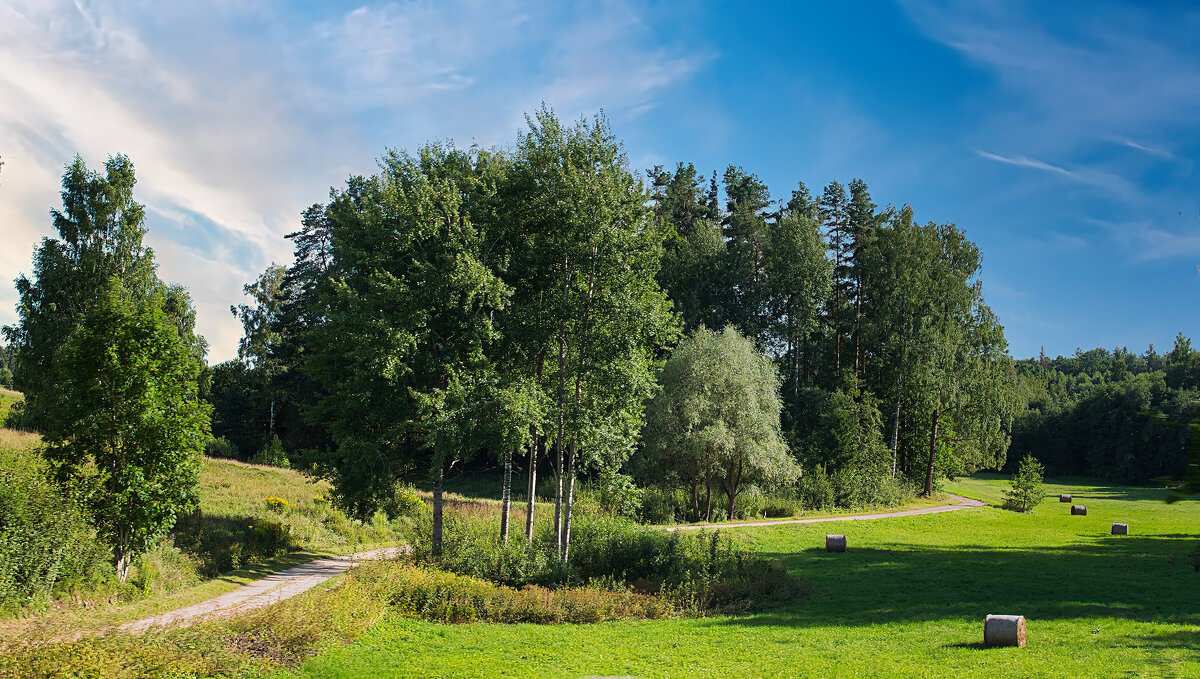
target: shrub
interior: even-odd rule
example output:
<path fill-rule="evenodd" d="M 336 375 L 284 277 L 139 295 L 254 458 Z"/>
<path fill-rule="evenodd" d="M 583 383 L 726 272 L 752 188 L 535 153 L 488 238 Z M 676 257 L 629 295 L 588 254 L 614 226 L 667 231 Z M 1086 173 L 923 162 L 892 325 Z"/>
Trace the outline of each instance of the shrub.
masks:
<path fill-rule="evenodd" d="M 290 463 L 286 453 L 283 448 L 280 438 L 276 435 L 272 439 L 271 443 L 259 453 L 254 456 L 250 461 L 255 464 L 265 465 L 283 468 L 290 468 Z"/>
<path fill-rule="evenodd" d="M 759 518 L 763 515 L 767 502 L 766 497 L 756 485 L 745 485 L 735 498 L 734 515 L 733 519 L 748 519 Z"/>
<path fill-rule="evenodd" d="M 428 509 L 427 505 L 413 488 L 406 486 L 397 486 L 393 492 L 392 496 L 382 509 L 389 518 L 404 517 L 414 517 Z M 326 502 L 324 499 L 317 499 Z"/>
<path fill-rule="evenodd" d="M 43 603 L 59 580 L 102 579 L 112 569 L 107 565 L 108 551 L 97 542 L 94 531 L 87 527 L 79 502 L 46 480 L 44 465 L 35 451 L 0 450 L 0 607 Z"/>
<path fill-rule="evenodd" d="M 600 482 L 600 508 L 611 515 L 631 518 L 635 518 L 639 515 L 643 501 L 643 490 L 638 487 L 628 475 L 616 473 L 602 476 Z"/>
<path fill-rule="evenodd" d="M 357 579 L 385 579 L 379 584 L 388 590 L 386 601 L 396 613 L 444 623 L 493 622 L 504 623 L 591 623 L 609 620 L 662 618 L 674 615 L 676 610 L 668 598 L 634 592 L 627 588 L 608 588 L 597 584 L 553 590 L 533 585 L 518 589 L 466 576 L 410 565 L 390 564 L 354 573 Z"/>
<path fill-rule="evenodd" d="M 231 441 L 224 437 L 212 438 L 206 443 L 204 453 L 207 456 L 217 458 L 239 459 L 239 448 Z"/>
<path fill-rule="evenodd" d="M 676 493 L 670 489 L 666 489 L 656 486 L 651 486 L 643 490 L 640 519 L 645 523 L 654 524 L 668 524 L 680 520 L 680 513 L 675 499 Z"/>
<path fill-rule="evenodd" d="M 265 498 L 264 503 L 268 510 L 276 512 L 283 512 L 292 507 L 292 506 L 287 500 L 273 496 Z"/>
<path fill-rule="evenodd" d="M 664 594 L 679 611 L 695 614 L 746 609 L 796 597 L 803 587 L 775 561 L 745 552 L 728 537 L 710 533 L 665 532 L 605 514 L 577 515 L 573 521 L 569 563 L 565 564 L 554 554 L 553 528 L 547 523 L 533 545 L 519 539 L 500 544 L 493 522 L 486 523 L 451 510 L 446 517 L 442 557 L 433 557 L 428 546 L 428 514 L 412 524 L 411 545 L 415 561 L 460 574 L 512 587 L 534 586 L 557 587 L 584 585 L 612 589 L 635 587 L 638 591 Z"/>
<path fill-rule="evenodd" d="M 802 513 L 803 507 L 803 503 L 798 499 L 773 495 L 767 498 L 763 510 L 763 516 L 767 518 L 784 518 L 796 516 Z"/>
<path fill-rule="evenodd" d="M 800 484 L 800 495 L 804 506 L 816 510 L 831 509 L 835 504 L 835 498 L 834 489 L 824 467 L 814 467 L 802 476 Z"/>
<path fill-rule="evenodd" d="M 1011 489 L 1005 492 L 1004 508 L 1022 512 L 1030 512 L 1044 498 L 1042 489 L 1044 469 L 1040 462 L 1028 454 L 1020 463 L 1016 472 L 1013 477 Z"/>

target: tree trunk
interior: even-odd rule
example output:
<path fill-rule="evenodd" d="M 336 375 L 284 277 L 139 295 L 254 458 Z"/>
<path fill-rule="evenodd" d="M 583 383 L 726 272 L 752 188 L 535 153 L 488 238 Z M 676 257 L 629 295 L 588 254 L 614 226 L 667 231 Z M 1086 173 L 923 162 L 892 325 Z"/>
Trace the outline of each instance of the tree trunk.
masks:
<path fill-rule="evenodd" d="M 589 271 L 588 288 L 583 318 L 583 326 L 577 354 L 575 377 L 574 409 L 573 413 L 577 418 L 581 407 L 583 376 L 583 364 L 589 350 L 591 312 L 595 286 L 595 275 L 597 247 L 593 246 L 591 252 L 591 265 Z M 566 492 L 566 504 L 560 536 L 561 549 L 559 553 L 564 563 L 569 558 L 570 527 L 572 518 L 573 498 L 573 491 L 575 480 L 575 463 L 577 455 L 577 443 L 574 433 L 568 449 L 566 480 L 568 485 Z"/>
<path fill-rule="evenodd" d="M 555 476 L 556 481 L 554 522 L 556 539 L 556 553 L 561 554 L 562 548 L 561 540 L 562 530 L 563 495 L 563 443 L 565 435 L 565 391 L 566 369 L 566 338 L 560 336 L 559 343 L 559 372 L 558 403 L 559 407 L 557 427 L 557 436 L 554 444 L 556 461 Z"/>
<path fill-rule="evenodd" d="M 535 441 L 530 450 L 529 463 L 529 477 L 527 507 L 526 525 L 525 530 L 527 542 L 532 543 L 534 524 L 534 516 L 536 497 L 537 467 L 537 460 L 544 438 L 535 436 Z"/>
<path fill-rule="evenodd" d="M 692 510 L 692 521 L 695 522 L 700 521 L 698 488 L 699 484 L 699 478 L 698 474 L 693 474 L 691 486 Z"/>
<path fill-rule="evenodd" d="M 936 406 L 932 414 L 932 423 L 929 448 L 929 454 L 926 475 L 924 493 L 925 496 L 930 496 L 933 490 L 934 470 L 939 420 L 940 414 Z"/>
<path fill-rule="evenodd" d="M 892 478 L 896 478 L 897 469 L 898 447 L 898 433 L 901 414 L 901 398 L 898 393 L 896 398 L 894 414 L 890 439 L 890 447 L 892 455 Z"/>
<path fill-rule="evenodd" d="M 504 544 L 508 543 L 511 503 L 511 490 L 513 451 L 509 450 L 505 456 L 504 475 L 502 493 L 501 539 Z"/>
<path fill-rule="evenodd" d="M 118 577 L 119 583 L 124 584 L 127 579 L 128 573 L 132 560 L 129 548 L 129 531 L 128 527 L 121 526 L 117 531 L 113 552 L 115 569 Z"/>
<path fill-rule="evenodd" d="M 560 541 L 562 545 L 561 558 L 564 563 L 569 557 L 570 534 L 573 503 L 573 493 L 575 482 L 575 466 L 576 454 L 575 445 L 573 441 L 568 450 L 566 481 L 567 485 L 564 518 Z"/>
<path fill-rule="evenodd" d="M 431 548 L 433 556 L 438 557 L 442 556 L 443 546 L 443 485 L 444 479 L 443 462 L 440 458 L 436 460 L 435 481 L 433 496 L 433 531 Z"/>
<path fill-rule="evenodd" d="M 730 480 L 728 490 L 729 496 L 727 516 L 728 520 L 733 520 L 736 503 L 736 498 L 738 494 L 743 473 L 743 462 L 739 460 L 734 470 L 731 467 L 729 476 Z"/>
<path fill-rule="evenodd" d="M 706 468 L 705 486 L 706 490 L 705 507 L 704 522 L 711 522 L 712 498 L 712 488 L 711 469 Z"/>

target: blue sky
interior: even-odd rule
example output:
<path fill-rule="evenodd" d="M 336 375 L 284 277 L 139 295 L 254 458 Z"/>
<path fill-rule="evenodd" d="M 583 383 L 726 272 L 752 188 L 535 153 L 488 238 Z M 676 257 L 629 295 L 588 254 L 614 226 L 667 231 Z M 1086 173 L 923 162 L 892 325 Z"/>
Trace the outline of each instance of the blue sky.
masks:
<path fill-rule="evenodd" d="M 62 168 L 77 151 L 93 166 L 118 150 L 132 156 L 162 276 L 191 288 L 213 362 L 234 356 L 239 329 L 227 306 L 241 301 L 240 287 L 272 261 L 286 261 L 298 213 L 352 173 L 369 173 L 385 147 L 413 148 L 432 137 L 485 145 L 511 145 L 527 111 L 544 101 L 568 119 L 606 109 L 635 169 L 689 160 L 706 173 L 733 163 L 759 175 L 782 198 L 802 179 L 816 192 L 829 181 L 863 177 L 879 205 L 911 203 L 920 221 L 954 221 L 983 248 L 984 295 L 1003 321 L 1013 355 L 1066 354 L 1096 346 L 1169 349 L 1177 331 L 1200 339 L 1200 172 L 1200 11 L 1184 3 L 865 2 L 861 3 L 527 3 L 506 1 L 337 3 L 0 0 L 0 278 L 28 271 L 35 240 L 49 233 Z M 0 287 L 0 324 L 15 321 L 15 291 Z"/>

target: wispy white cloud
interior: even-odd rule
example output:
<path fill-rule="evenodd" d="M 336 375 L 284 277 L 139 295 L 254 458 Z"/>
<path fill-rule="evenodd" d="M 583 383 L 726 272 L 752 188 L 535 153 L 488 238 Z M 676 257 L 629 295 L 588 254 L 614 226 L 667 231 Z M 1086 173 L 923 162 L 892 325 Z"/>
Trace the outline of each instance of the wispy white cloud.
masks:
<path fill-rule="evenodd" d="M 1074 179 L 1078 179 L 1078 173 L 1066 169 L 1052 164 L 1022 156 L 1005 156 L 980 150 L 975 151 L 981 157 L 1003 163 L 1019 167 L 1023 167 L 1041 170 L 1065 176 Z"/>
<path fill-rule="evenodd" d="M 1144 152 L 1150 155 L 1169 160 L 1177 160 L 1177 156 L 1173 153 L 1167 150 L 1146 145 L 1127 138 L 1118 137 L 1113 140 L 1123 146 Z"/>
<path fill-rule="evenodd" d="M 281 235 L 294 229 L 300 211 L 352 173 L 370 172 L 383 146 L 412 147 L 429 138 L 453 138 L 462 143 L 503 144 L 513 139 L 526 111 L 545 101 L 567 118 L 606 107 L 617 122 L 638 116 L 712 57 L 705 50 L 665 43 L 650 32 L 652 6 L 618 3 L 582 7 L 532 6 L 511 0 L 376 2 L 343 8 L 323 4 L 305 14 L 286 3 L 137 3 L 135 7 L 116 0 L 8 0 L 0 3 L 0 146 L 5 165 L 0 190 L 0 224 L 9 247 L 0 248 L 0 280 L 30 271 L 29 254 L 38 238 L 51 232 L 47 209 L 57 204 L 58 177 L 76 151 L 95 167 L 111 152 L 128 153 L 138 169 L 138 198 L 150 207 L 148 242 L 158 251 L 162 276 L 189 286 L 198 305 L 198 328 L 210 339 L 213 360 L 233 356 L 239 327 L 226 308 L 240 299 L 242 285 L 271 261 L 285 261 L 290 248 Z M 15 291 L 0 285 L 0 324 L 14 321 Z"/>
<path fill-rule="evenodd" d="M 1137 189 L 1133 183 L 1117 175 L 1092 168 L 1072 169 L 1024 156 L 1007 156 L 980 150 L 976 150 L 977 155 L 986 159 L 1014 166 L 1033 169 L 1061 176 L 1081 184 L 1097 187 L 1124 198 L 1129 198 L 1136 195 Z"/>
<path fill-rule="evenodd" d="M 1091 188 L 1092 203 L 1126 224 L 1139 224 L 1138 238 L 1124 239 L 1130 227 L 1109 231 L 1109 247 L 1134 263 L 1194 254 L 1193 236 L 1162 221 L 1176 212 L 1164 206 L 1195 205 L 1196 186 L 1186 154 L 1178 150 L 1200 146 L 1200 52 L 1196 51 L 1194 37 L 1200 29 L 1200 11 L 1182 7 L 1167 9 L 1144 5 L 1093 4 L 1085 10 L 1071 5 L 1015 2 L 959 2 L 955 0 L 900 0 L 911 18 L 931 38 L 948 46 L 987 76 L 996 87 L 979 89 L 972 104 L 980 113 L 962 134 L 964 146 L 976 149 L 976 157 L 1044 173 L 1041 185 L 1026 184 L 1047 193 L 1058 190 L 1057 181 Z"/>

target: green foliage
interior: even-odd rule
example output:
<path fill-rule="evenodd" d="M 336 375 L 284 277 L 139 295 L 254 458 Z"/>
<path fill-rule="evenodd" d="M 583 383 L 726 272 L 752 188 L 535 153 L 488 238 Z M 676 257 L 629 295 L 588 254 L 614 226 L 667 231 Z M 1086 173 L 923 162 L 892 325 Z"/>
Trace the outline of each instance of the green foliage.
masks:
<path fill-rule="evenodd" d="M 1044 468 L 1040 462 L 1030 455 L 1026 455 L 1021 461 L 1016 472 L 1013 476 L 1011 489 L 1005 493 L 1004 508 L 1020 512 L 1029 512 L 1040 503 L 1044 496 L 1042 488 L 1043 484 Z"/>
<path fill-rule="evenodd" d="M 219 458 L 238 459 L 239 455 L 239 449 L 233 442 L 224 437 L 218 437 L 209 440 L 205 445 L 204 454 L 209 457 Z"/>
<path fill-rule="evenodd" d="M 266 409 L 261 406 L 264 384 L 261 377 L 240 360 L 232 360 L 217 364 L 209 370 L 211 383 L 208 398 L 213 407 L 212 431 L 215 437 L 228 440 L 239 452 L 244 451 L 248 454 L 260 451 L 272 442 L 267 436 L 268 422 L 264 415 Z"/>
<path fill-rule="evenodd" d="M 692 489 L 693 520 L 713 520 L 711 496 L 718 484 L 727 497 L 726 516 L 734 515 L 737 497 L 744 483 L 783 484 L 795 479 L 799 469 L 787 451 L 779 430 L 779 379 L 770 360 L 758 352 L 753 344 L 731 327 L 717 333 L 701 328 L 679 344 L 659 375 L 663 388 L 648 407 L 645 434 L 647 458 L 642 462 L 648 475 L 666 476 Z M 699 489 L 704 488 L 703 510 Z"/>
<path fill-rule="evenodd" d="M 272 437 L 270 444 L 251 459 L 252 463 L 282 468 L 286 469 L 291 467 L 290 461 L 286 452 L 283 448 L 281 440 L 278 435 Z"/>
<path fill-rule="evenodd" d="M 17 429 L 23 429 L 21 425 L 24 406 L 23 397 L 20 393 L 6 389 L 0 388 L 0 428 Z"/>
<path fill-rule="evenodd" d="M 573 526 L 572 557 L 568 564 L 556 558 L 553 526 L 543 524 L 533 545 L 522 541 L 503 543 L 497 540 L 496 527 L 462 505 L 456 505 L 447 517 L 444 551 L 435 557 L 428 542 L 427 515 L 413 522 L 411 543 L 415 560 L 452 572 L 513 587 L 533 585 L 555 588 L 571 585 L 583 585 L 661 593 L 675 609 L 695 615 L 764 607 L 802 595 L 804 585 L 786 574 L 776 562 L 749 554 L 727 537 L 702 533 L 669 533 L 602 512 L 579 512 Z"/>
<path fill-rule="evenodd" d="M 1071 358 L 1046 359 L 1044 364 L 1030 360 L 1018 362 L 1017 385 L 1025 408 L 1014 424 L 1013 444 L 1038 456 L 1052 475 L 1085 475 L 1114 481 L 1139 483 L 1182 478 L 1188 471 L 1189 426 L 1200 414 L 1200 389 L 1186 388 L 1182 380 L 1172 389 L 1167 374 L 1177 359 L 1186 366 L 1175 371 L 1173 380 L 1184 374 L 1193 354 L 1200 355 L 1179 340 L 1174 351 L 1165 358 L 1150 351 L 1140 357 L 1121 350 L 1096 349 Z M 1119 360 L 1125 363 L 1128 371 L 1119 379 L 1113 379 L 1111 370 L 1091 375 L 1083 372 L 1084 367 Z"/>
<path fill-rule="evenodd" d="M 494 191 L 493 180 L 481 158 L 450 147 L 427 145 L 416 157 L 391 151 L 381 162 L 382 174 L 368 179 L 354 178 L 325 210 L 334 236 L 330 274 L 314 290 L 325 320 L 308 337 L 311 356 L 304 369 L 327 390 L 311 414 L 327 426 L 335 445 L 315 457 L 318 472 L 333 483 L 335 501 L 359 518 L 369 517 L 388 500 L 398 479 L 413 466 L 418 450 L 430 450 L 438 468 L 451 456 L 477 447 L 468 444 L 473 428 L 490 365 L 484 349 L 496 338 L 491 319 L 505 304 L 509 291 L 486 261 L 496 235 L 486 232 L 487 222 L 476 223 L 476 212 Z"/>
<path fill-rule="evenodd" d="M 79 499 L 48 482 L 45 477 L 46 467 L 36 452 L 19 444 L 0 443 L 0 608 L 44 604 L 59 581 L 87 578 L 109 556 L 96 542 L 94 532 L 87 526 Z"/>
<path fill-rule="evenodd" d="M 52 405 L 45 411 L 46 456 L 58 477 L 83 489 L 87 509 L 101 536 L 112 546 L 119 579 L 123 582 L 132 557 L 144 552 L 171 529 L 178 514 L 192 506 L 202 444 L 208 437 L 209 408 L 197 395 L 199 364 L 175 324 L 164 314 L 162 293 L 156 291 L 143 301 L 123 291 L 114 280 L 68 339 L 60 360 L 63 368 Z"/>

